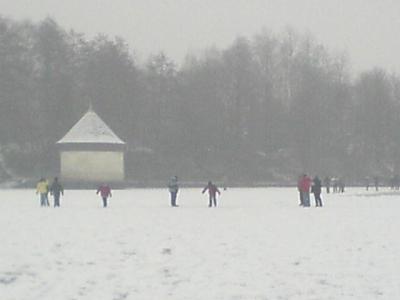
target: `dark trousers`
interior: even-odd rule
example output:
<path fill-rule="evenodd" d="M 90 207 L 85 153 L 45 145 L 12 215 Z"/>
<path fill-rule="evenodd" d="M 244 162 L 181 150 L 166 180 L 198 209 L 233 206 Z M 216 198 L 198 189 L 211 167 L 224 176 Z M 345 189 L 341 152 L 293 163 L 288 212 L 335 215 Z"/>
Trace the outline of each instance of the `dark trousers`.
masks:
<path fill-rule="evenodd" d="M 300 203 L 299 205 L 301 206 L 304 205 L 304 199 L 303 192 L 301 191 L 299 191 Z"/>
<path fill-rule="evenodd" d="M 326 191 L 329 195 L 330 191 L 330 186 L 326 186 Z"/>
<path fill-rule="evenodd" d="M 320 194 L 321 193 L 314 193 L 315 202 L 317 207 L 320 207 L 318 206 L 322 207 L 322 200 Z"/>
<path fill-rule="evenodd" d="M 209 207 L 213 207 L 212 206 L 213 203 L 216 208 L 217 204 L 216 195 L 209 195 Z"/>
<path fill-rule="evenodd" d="M 103 207 L 107 207 L 107 197 L 102 197 L 103 203 Z"/>
<path fill-rule="evenodd" d="M 54 194 L 54 207 L 60 207 L 60 195 Z"/>
<path fill-rule="evenodd" d="M 303 198 L 303 206 L 306 207 L 310 207 L 310 193 L 308 192 L 304 192 L 304 191 L 302 192 Z"/>
<path fill-rule="evenodd" d="M 171 206 L 173 206 L 173 207 L 177 206 L 176 202 L 177 196 L 177 192 L 170 192 L 171 200 Z"/>
<path fill-rule="evenodd" d="M 49 206 L 48 195 L 47 193 L 41 193 L 40 196 L 40 202 L 41 206 Z"/>

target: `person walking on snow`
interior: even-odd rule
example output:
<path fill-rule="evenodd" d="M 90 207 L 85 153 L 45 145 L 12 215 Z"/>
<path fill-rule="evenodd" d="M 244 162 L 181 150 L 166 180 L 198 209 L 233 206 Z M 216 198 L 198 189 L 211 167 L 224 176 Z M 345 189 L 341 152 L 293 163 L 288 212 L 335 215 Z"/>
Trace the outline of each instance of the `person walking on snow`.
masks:
<path fill-rule="evenodd" d="M 64 191 L 63 187 L 58 180 L 58 179 L 59 178 L 55 177 L 53 182 L 50 187 L 50 194 L 53 196 L 54 200 L 54 207 L 60 207 L 60 196 L 61 194 L 64 195 Z"/>
<path fill-rule="evenodd" d="M 172 207 L 178 207 L 178 205 L 176 203 L 177 196 L 179 189 L 178 181 L 178 177 L 177 176 L 173 176 L 170 181 L 168 185 L 169 190 L 170 194 L 171 204 Z"/>
<path fill-rule="evenodd" d="M 313 184 L 311 190 L 314 195 L 316 206 L 317 207 L 322 207 L 321 192 L 322 187 L 321 180 L 317 177 L 319 176 L 315 176 L 315 177 L 313 180 Z"/>
<path fill-rule="evenodd" d="M 97 194 L 101 193 L 99 194 L 101 195 L 103 202 L 103 207 L 107 207 L 107 201 L 109 197 L 112 197 L 111 190 L 111 189 L 108 185 L 104 184 L 102 184 L 98 189 L 96 193 Z"/>
<path fill-rule="evenodd" d="M 306 207 L 310 207 L 310 189 L 312 182 L 311 178 L 304 174 L 301 179 L 299 186 L 303 196 L 303 206 Z"/>
<path fill-rule="evenodd" d="M 36 194 L 40 194 L 40 204 L 42 207 L 45 206 L 49 206 L 48 195 L 49 190 L 49 186 L 48 182 L 45 178 L 41 178 L 37 184 L 36 189 Z"/>
<path fill-rule="evenodd" d="M 204 194 L 208 189 L 209 197 L 209 207 L 213 207 L 212 206 L 213 203 L 215 208 L 217 205 L 217 201 L 216 196 L 217 192 L 219 195 L 221 194 L 217 186 L 215 185 L 210 181 L 209 181 L 207 185 L 203 190 L 202 193 Z"/>

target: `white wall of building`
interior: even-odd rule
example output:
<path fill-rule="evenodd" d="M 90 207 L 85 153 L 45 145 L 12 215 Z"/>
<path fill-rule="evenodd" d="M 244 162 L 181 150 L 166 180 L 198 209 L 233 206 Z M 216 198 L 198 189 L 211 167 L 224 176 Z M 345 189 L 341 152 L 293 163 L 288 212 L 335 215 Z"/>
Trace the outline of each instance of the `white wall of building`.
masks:
<path fill-rule="evenodd" d="M 63 151 L 60 153 L 61 165 L 61 177 L 63 180 L 97 182 L 118 182 L 124 180 L 124 156 L 123 152 L 103 151 Z"/>

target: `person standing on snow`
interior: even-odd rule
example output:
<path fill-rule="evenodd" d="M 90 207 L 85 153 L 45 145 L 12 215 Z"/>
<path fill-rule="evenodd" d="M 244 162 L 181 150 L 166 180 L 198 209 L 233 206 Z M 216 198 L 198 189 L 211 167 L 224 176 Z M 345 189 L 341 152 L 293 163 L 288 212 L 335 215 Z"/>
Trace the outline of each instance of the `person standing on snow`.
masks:
<path fill-rule="evenodd" d="M 333 193 L 335 193 L 339 192 L 338 178 L 335 177 L 333 178 L 332 179 Z"/>
<path fill-rule="evenodd" d="M 368 192 L 370 185 L 370 179 L 367 175 L 367 177 L 365 177 L 365 183 L 366 189 Z"/>
<path fill-rule="evenodd" d="M 41 178 L 37 184 L 36 189 L 36 194 L 40 194 L 40 204 L 42 207 L 45 206 L 49 206 L 48 195 L 49 190 L 49 186 L 48 182 L 45 178 Z"/>
<path fill-rule="evenodd" d="M 300 176 L 298 179 L 297 184 L 297 188 L 299 192 L 300 202 L 299 206 L 303 206 L 304 202 L 303 195 L 301 188 L 301 183 L 303 176 Z"/>
<path fill-rule="evenodd" d="M 379 189 L 379 178 L 380 177 L 376 176 L 374 178 L 374 183 L 376 191 L 380 190 Z"/>
<path fill-rule="evenodd" d="M 324 179 L 324 186 L 325 184 L 327 194 L 331 193 L 330 192 L 331 180 L 329 176 L 326 176 Z"/>
<path fill-rule="evenodd" d="M 50 194 L 53 196 L 54 200 L 54 207 L 60 207 L 60 196 L 61 194 L 64 195 L 64 190 L 63 186 L 59 182 L 57 177 L 55 177 L 50 187 Z"/>
<path fill-rule="evenodd" d="M 221 194 L 217 186 L 215 185 L 210 181 L 209 181 L 207 185 L 203 190 L 202 193 L 204 194 L 208 189 L 209 197 L 209 207 L 213 207 L 212 206 L 213 203 L 215 208 L 217 205 L 217 201 L 216 196 L 217 192 L 219 195 Z"/>
<path fill-rule="evenodd" d="M 314 195 L 316 206 L 317 207 L 322 207 L 321 192 L 322 187 L 321 180 L 317 177 L 319 176 L 315 176 L 315 177 L 313 180 L 313 182 L 311 190 Z"/>
<path fill-rule="evenodd" d="M 300 182 L 299 186 L 303 196 L 303 206 L 306 207 L 310 207 L 310 189 L 312 182 L 311 178 L 304 174 L 301 179 Z"/>
<path fill-rule="evenodd" d="M 399 175 L 395 174 L 396 175 L 393 175 L 390 181 L 391 189 L 394 190 L 398 190 L 399 184 Z"/>
<path fill-rule="evenodd" d="M 173 176 L 170 181 L 168 185 L 169 190 L 170 194 L 171 204 L 172 207 L 178 207 L 178 205 L 176 203 L 177 196 L 179 189 L 178 181 L 178 177 L 177 176 Z"/>
<path fill-rule="evenodd" d="M 345 182 L 343 177 L 341 177 L 338 179 L 339 193 L 344 193 L 345 191 Z"/>
<path fill-rule="evenodd" d="M 103 207 L 107 207 L 107 201 L 109 197 L 112 197 L 111 190 L 111 189 L 108 185 L 104 184 L 102 184 L 97 190 L 96 194 L 99 194 L 99 192 L 101 196 L 103 201 Z"/>

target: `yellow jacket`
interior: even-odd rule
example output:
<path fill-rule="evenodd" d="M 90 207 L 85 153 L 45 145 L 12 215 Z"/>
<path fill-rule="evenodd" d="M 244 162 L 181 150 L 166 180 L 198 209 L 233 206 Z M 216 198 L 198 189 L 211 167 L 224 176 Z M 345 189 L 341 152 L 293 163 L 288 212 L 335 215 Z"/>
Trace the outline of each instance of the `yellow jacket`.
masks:
<path fill-rule="evenodd" d="M 36 192 L 39 193 L 43 194 L 48 193 L 49 189 L 49 185 L 48 181 L 42 181 L 38 182 L 36 189 Z"/>

